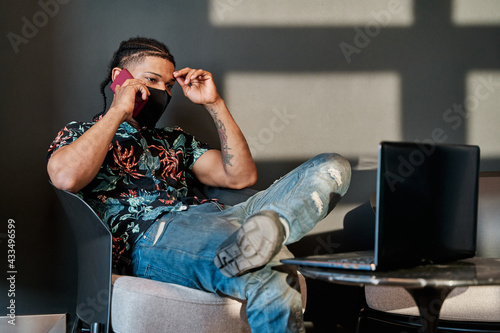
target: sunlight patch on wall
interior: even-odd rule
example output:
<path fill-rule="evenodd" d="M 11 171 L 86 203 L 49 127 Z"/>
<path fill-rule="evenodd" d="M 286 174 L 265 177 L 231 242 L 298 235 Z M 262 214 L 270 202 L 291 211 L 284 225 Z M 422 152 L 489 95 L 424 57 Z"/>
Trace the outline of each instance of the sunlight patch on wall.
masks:
<path fill-rule="evenodd" d="M 231 72 L 225 76 L 223 89 L 228 107 L 245 135 L 255 159 L 262 160 L 303 159 L 324 152 L 337 152 L 347 157 L 376 156 L 378 143 L 383 140 L 401 140 L 401 78 L 397 72 L 361 72 L 344 74 L 327 72 L 317 73 L 307 73 Z"/>
<path fill-rule="evenodd" d="M 455 25 L 500 25 L 500 1 L 496 0 L 483 0 L 479 1 L 463 0 L 453 0 L 452 5 L 452 20 Z"/>
<path fill-rule="evenodd" d="M 466 81 L 466 97 L 464 104 L 466 112 L 463 116 L 465 120 L 467 128 L 467 143 L 480 146 L 482 158 L 500 158 L 500 132 L 498 128 L 500 123 L 500 114 L 499 110 L 500 102 L 500 71 L 472 71 L 467 74 Z M 455 124 L 458 127 L 458 117 Z"/>
<path fill-rule="evenodd" d="M 413 24 L 413 0 L 363 0 L 354 2 L 348 1 L 313 0 L 304 1 L 300 0 L 209 0 L 209 21 L 216 26 L 257 26 L 284 27 L 327 26 L 375 25 L 384 26 L 408 26 Z"/>

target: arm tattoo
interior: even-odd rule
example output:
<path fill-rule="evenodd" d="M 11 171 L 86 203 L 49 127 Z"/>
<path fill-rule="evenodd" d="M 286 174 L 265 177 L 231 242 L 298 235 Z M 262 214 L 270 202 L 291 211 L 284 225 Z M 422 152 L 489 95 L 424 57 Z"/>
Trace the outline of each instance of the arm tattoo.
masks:
<path fill-rule="evenodd" d="M 231 148 L 228 147 L 227 139 L 227 135 L 225 126 L 223 122 L 217 118 L 217 112 L 214 110 L 212 110 L 214 117 L 215 126 L 216 126 L 219 135 L 221 146 L 222 155 L 223 163 L 226 165 L 232 166 L 231 162 L 230 162 L 234 155 L 228 153 Z"/>

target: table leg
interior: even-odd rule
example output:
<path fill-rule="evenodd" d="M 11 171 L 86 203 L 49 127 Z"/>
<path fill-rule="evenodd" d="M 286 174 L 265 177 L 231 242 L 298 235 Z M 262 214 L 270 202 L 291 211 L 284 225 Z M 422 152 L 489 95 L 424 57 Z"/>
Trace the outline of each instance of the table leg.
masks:
<path fill-rule="evenodd" d="M 438 321 L 441 308 L 444 301 L 449 294 L 453 289 L 453 287 L 443 287 L 439 288 L 429 287 L 423 287 L 425 288 L 407 289 L 407 290 L 412 296 L 419 310 L 423 328 L 422 332 L 429 333 L 437 333 Z"/>

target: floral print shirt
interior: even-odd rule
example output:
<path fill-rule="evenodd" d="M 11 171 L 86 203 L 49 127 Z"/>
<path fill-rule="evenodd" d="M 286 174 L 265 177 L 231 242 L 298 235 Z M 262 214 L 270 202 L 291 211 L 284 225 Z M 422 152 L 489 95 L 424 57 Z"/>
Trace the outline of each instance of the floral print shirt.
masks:
<path fill-rule="evenodd" d="M 179 128 L 144 129 L 138 130 L 127 123 L 121 123 L 111 143 L 106 157 L 96 177 L 78 193 L 93 209 L 109 228 L 113 236 L 113 261 L 116 266 L 120 258 L 127 263 L 134 244 L 159 216 L 167 212 L 185 210 L 187 201 L 194 202 L 195 198 L 188 199 L 188 181 L 192 178 L 190 171 L 198 158 L 210 148 Z M 58 149 L 73 142 L 97 122 L 100 118 L 90 122 L 72 122 L 59 132 L 49 149 L 47 159 Z"/>

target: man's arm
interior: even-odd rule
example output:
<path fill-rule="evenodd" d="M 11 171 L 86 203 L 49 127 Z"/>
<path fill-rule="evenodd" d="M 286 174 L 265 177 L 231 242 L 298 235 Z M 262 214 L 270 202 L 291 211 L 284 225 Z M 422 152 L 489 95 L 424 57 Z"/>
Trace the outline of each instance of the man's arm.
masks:
<path fill-rule="evenodd" d="M 115 97 L 112 104 L 105 116 L 74 142 L 55 151 L 50 158 L 47 165 L 47 171 L 52 182 L 57 188 L 69 191 L 75 193 L 87 185 L 97 174 L 105 158 L 112 140 L 119 126 L 122 122 L 130 120 L 134 106 L 136 93 L 141 90 L 144 100 L 149 92 L 145 85 L 137 80 L 129 80 L 121 87 L 117 85 Z"/>
<path fill-rule="evenodd" d="M 209 150 L 198 159 L 193 167 L 193 172 L 200 181 L 207 185 L 241 189 L 253 185 L 257 180 L 257 171 L 247 143 L 240 129 L 234 120 L 224 102 L 217 92 L 211 73 L 203 70 L 197 70 L 189 68 L 185 68 L 174 73 L 174 76 L 188 98 L 194 103 L 203 105 L 211 115 L 215 123 L 219 136 L 222 151 Z"/>

